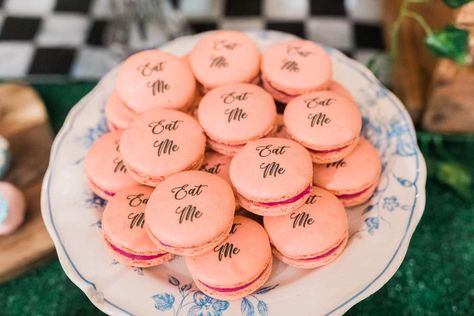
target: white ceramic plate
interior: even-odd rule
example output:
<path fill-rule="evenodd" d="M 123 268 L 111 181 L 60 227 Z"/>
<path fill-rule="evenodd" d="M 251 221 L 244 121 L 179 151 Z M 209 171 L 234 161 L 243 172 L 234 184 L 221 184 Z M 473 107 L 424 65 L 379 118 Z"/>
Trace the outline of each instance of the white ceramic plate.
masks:
<path fill-rule="evenodd" d="M 121 266 L 108 255 L 100 239 L 100 230 L 103 201 L 93 195 L 86 185 L 82 162 L 88 148 L 96 138 L 107 131 L 104 116 L 104 103 L 113 87 L 117 71 L 113 70 L 104 77 L 93 90 L 74 107 L 54 142 L 49 168 L 42 189 L 42 215 L 55 244 L 62 267 L 68 276 L 90 299 L 97 307 L 108 314 L 121 315 L 125 314 L 144 315 L 162 314 L 171 315 L 228 315 L 303 315 L 342 314 L 352 306 L 376 291 L 385 284 L 396 271 L 404 258 L 411 237 L 422 215 L 425 203 L 426 166 L 417 146 L 415 132 L 409 116 L 398 99 L 379 83 L 365 67 L 334 49 L 327 48 L 334 65 L 334 78 L 348 88 L 360 106 L 364 122 L 363 134 L 379 149 L 383 162 L 383 172 L 379 186 L 369 203 L 348 211 L 350 222 L 350 240 L 346 250 L 336 261 L 325 267 L 314 270 L 298 270 L 276 261 L 270 278 L 266 285 L 252 295 L 237 301 L 220 301 L 207 297 L 196 289 L 181 257 L 160 267 L 145 270 Z M 249 33 L 262 50 L 272 44 L 294 38 L 289 34 L 267 31 Z M 181 56 L 189 51 L 200 36 L 180 37 L 161 48 Z"/>

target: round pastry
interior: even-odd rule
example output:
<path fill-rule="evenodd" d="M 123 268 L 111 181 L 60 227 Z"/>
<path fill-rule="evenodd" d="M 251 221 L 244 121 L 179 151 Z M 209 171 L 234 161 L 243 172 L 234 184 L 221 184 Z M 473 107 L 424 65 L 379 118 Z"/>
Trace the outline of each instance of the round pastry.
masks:
<path fill-rule="evenodd" d="M 339 83 L 335 81 L 332 81 L 328 89 L 329 90 L 334 92 L 337 93 L 353 102 L 354 102 L 354 99 L 351 93 L 343 86 Z"/>
<path fill-rule="evenodd" d="M 218 176 L 222 178 L 227 181 L 231 186 L 232 184 L 230 179 L 229 172 L 230 164 L 232 157 L 215 152 L 211 151 L 207 151 L 203 162 L 199 170 L 207 172 Z"/>
<path fill-rule="evenodd" d="M 126 59 L 119 69 L 116 82 L 115 89 L 123 103 L 130 108 L 132 112 L 140 114 L 154 108 L 185 110 L 192 105 L 195 93 L 196 85 L 192 72 L 182 59 L 168 53 L 157 50 L 147 50 L 134 54 Z"/>
<path fill-rule="evenodd" d="M 312 193 L 301 207 L 287 215 L 275 217 L 264 217 L 264 226 L 268 234 L 273 248 L 273 252 L 278 259 L 294 267 L 310 269 L 319 267 L 328 264 L 337 258 L 343 251 L 347 243 L 348 237 L 348 220 L 346 212 L 341 202 L 331 193 L 321 188 L 313 187 Z"/>
<path fill-rule="evenodd" d="M 292 100 L 287 106 L 284 113 L 284 121 L 288 135 L 293 139 L 309 149 L 314 163 L 325 163 L 337 161 L 348 155 L 354 149 L 358 142 L 362 124 L 361 114 L 357 106 L 351 101 L 332 91 L 319 91 L 300 96 Z"/>
<path fill-rule="evenodd" d="M 272 267 L 272 257 L 270 244 L 266 233 L 262 226 L 250 219 L 242 216 L 236 216 L 229 236 L 220 244 L 216 246 L 211 250 L 201 255 L 186 258 L 186 264 L 198 288 L 205 294 L 214 298 L 225 300 L 234 300 L 239 299 L 254 292 L 262 286 L 268 279 L 271 273 Z"/>
<path fill-rule="evenodd" d="M 5 174 L 9 166 L 10 160 L 9 142 L 2 136 L 0 136 L 0 178 L 2 178 Z"/>
<path fill-rule="evenodd" d="M 188 256 L 198 255 L 208 251 L 223 241 L 227 236 L 232 226 L 235 204 L 234 194 L 230 185 L 221 177 L 202 171 L 186 171 L 172 175 L 159 184 L 150 197 L 145 213 L 146 223 L 146 228 L 151 239 L 161 248 L 174 254 Z"/>
<path fill-rule="evenodd" d="M 181 171 L 199 168 L 204 157 L 206 138 L 204 133 L 197 120 L 185 113 L 173 110 L 155 109 L 140 115 L 123 134 L 120 141 L 121 154 L 131 176 L 141 183 L 146 185 L 155 186 L 166 177 Z"/>
<path fill-rule="evenodd" d="M 105 134 L 97 139 L 88 151 L 84 160 L 84 167 L 89 187 L 95 194 L 104 199 L 108 200 L 123 188 L 138 184 L 129 174 L 120 154 L 119 147 L 119 142 L 122 132 L 120 131 L 115 131 Z"/>
<path fill-rule="evenodd" d="M 314 175 L 313 180 L 315 185 L 326 189 L 334 194 L 341 200 L 344 205 L 349 207 L 365 203 L 372 195 L 378 184 L 381 172 L 381 162 L 380 157 L 376 149 L 366 139 L 361 138 L 359 143 L 353 152 L 348 156 L 338 161 L 331 163 L 319 165 L 314 165 Z"/>
<path fill-rule="evenodd" d="M 238 201 L 243 208 L 262 216 L 275 216 L 289 213 L 304 203 L 304 199 L 311 193 L 313 168 L 311 158 L 307 150 L 299 144 L 289 139 L 277 138 L 263 138 L 248 143 L 232 159 L 230 167 L 230 178 L 237 192 Z"/>
<path fill-rule="evenodd" d="M 140 267 L 149 267 L 158 265 L 168 261 L 174 256 L 157 247 L 149 238 L 144 228 L 145 220 L 145 208 L 153 189 L 149 187 L 141 185 L 136 185 L 124 189 L 117 193 L 107 204 L 104 210 L 102 220 L 102 234 L 107 248 L 115 259 L 124 265 Z"/>
<path fill-rule="evenodd" d="M 276 115 L 276 107 L 272 97 L 261 88 L 255 85 L 240 83 L 220 86 L 214 89 L 204 96 L 200 103 L 198 110 L 198 118 L 201 125 L 208 137 L 208 144 L 210 148 L 220 153 L 232 156 L 242 148 L 247 142 L 264 137 L 272 133 L 275 127 Z"/>
<path fill-rule="evenodd" d="M 289 42 L 278 44 L 271 47 L 262 55 L 262 67 L 261 67 L 263 87 L 277 100 L 283 103 L 287 103 L 297 96 L 318 90 L 322 90 L 328 88 L 331 82 L 332 74 L 332 66 L 330 58 L 323 48 L 311 41 L 303 40 L 294 40 Z"/>
<path fill-rule="evenodd" d="M 278 114 L 277 116 L 276 125 L 275 131 L 272 136 L 274 137 L 281 138 L 289 138 L 287 133 L 286 130 L 284 123 L 283 115 L 282 114 Z"/>
<path fill-rule="evenodd" d="M 7 235 L 15 231 L 24 221 L 26 204 L 24 196 L 22 192 L 10 183 L 1 181 L 0 184 L 0 236 Z"/>
<path fill-rule="evenodd" d="M 113 131 L 118 130 L 126 129 L 137 116 L 136 114 L 127 107 L 119 97 L 116 91 L 114 90 L 109 97 L 106 103 L 105 108 L 105 114 L 109 130 Z"/>
<path fill-rule="evenodd" d="M 240 32 L 234 31 L 216 31 L 211 33 L 204 35 L 193 48 L 189 55 L 189 63 L 198 82 L 200 83 L 202 91 L 205 93 L 212 89 L 221 85 L 232 83 L 253 83 L 257 84 L 259 80 L 260 62 L 260 54 L 256 45 L 248 36 Z"/>

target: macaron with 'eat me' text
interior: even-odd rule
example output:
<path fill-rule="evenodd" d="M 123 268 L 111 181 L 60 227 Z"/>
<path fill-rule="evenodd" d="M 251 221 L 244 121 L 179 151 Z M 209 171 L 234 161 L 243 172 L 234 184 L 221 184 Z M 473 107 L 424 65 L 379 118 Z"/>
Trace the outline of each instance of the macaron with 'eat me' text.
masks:
<path fill-rule="evenodd" d="M 326 164 L 314 165 L 314 184 L 327 190 L 333 193 L 341 200 L 344 205 L 349 207 L 365 203 L 372 195 L 378 184 L 381 172 L 381 162 L 380 157 L 377 151 L 367 139 L 361 138 L 359 143 L 352 153 L 346 157 L 338 161 Z"/>
<path fill-rule="evenodd" d="M 194 74 L 201 86 L 201 90 L 205 93 L 221 85 L 232 83 L 253 83 L 257 84 L 259 80 L 260 64 L 260 53 L 256 45 L 248 36 L 241 32 L 222 30 L 206 34 L 200 39 L 189 54 L 188 60 Z"/>
<path fill-rule="evenodd" d="M 192 105 L 194 99 L 196 86 L 194 77 L 190 69 L 182 59 L 168 53 L 157 50 L 147 50 L 132 55 L 126 59 L 120 67 L 118 73 L 115 88 L 120 98 L 127 107 L 133 112 L 140 114 L 145 112 L 154 108 L 183 110 L 184 111 Z"/>
<path fill-rule="evenodd" d="M 98 139 L 94 143 L 88 151 L 84 160 L 84 167 L 89 187 L 95 194 L 104 199 L 107 200 L 114 196 L 117 192 L 124 188 L 137 184 L 137 181 L 131 177 L 123 161 L 120 152 L 119 141 L 123 131 L 114 131 L 103 135 Z"/>
<path fill-rule="evenodd" d="M 207 93 L 200 102 L 198 110 L 198 119 L 201 125 L 208 137 L 208 143 L 209 147 L 218 152 L 228 155 L 233 155 L 241 149 L 247 142 L 267 136 L 274 131 L 276 120 L 276 106 L 271 95 L 258 86 L 244 83 L 237 83 L 220 86 Z"/>
<path fill-rule="evenodd" d="M 331 83 L 332 73 L 332 64 L 329 55 L 325 52 L 323 48 L 311 41 L 303 40 L 295 40 L 284 43 L 276 44 L 265 51 L 262 57 L 262 64 L 261 69 L 263 86 L 278 102 L 287 103 L 297 96 L 319 90 L 327 89 Z"/>
<path fill-rule="evenodd" d="M 232 159 L 230 167 L 230 178 L 237 192 L 238 201 L 242 207 L 256 214 L 264 216 L 274 216 L 286 214 L 303 204 L 305 199 L 311 192 L 313 168 L 311 157 L 308 151 L 301 145 L 294 141 L 287 139 L 269 137 L 247 143 Z"/>
<path fill-rule="evenodd" d="M 332 91 L 320 91 L 302 95 L 292 100 L 286 107 L 284 113 L 284 121 L 288 135 L 293 139 L 305 146 L 310 152 L 314 163 L 326 163 L 336 161 L 348 155 L 354 149 L 358 142 L 360 133 L 362 126 L 362 119 L 360 111 L 355 103 Z"/>
<path fill-rule="evenodd" d="M 124 131 L 120 141 L 121 154 L 131 176 L 144 185 L 156 186 L 160 181 L 173 174 L 185 170 L 198 169 L 204 157 L 206 138 L 204 133 L 198 122 L 193 117 L 180 111 L 160 109 L 155 109 L 141 115 Z"/>
<path fill-rule="evenodd" d="M 343 251 L 347 243 L 348 237 L 348 220 L 346 212 L 343 205 L 334 195 L 327 191 L 317 187 L 313 187 L 313 191 L 302 206 L 289 214 L 283 216 L 273 217 L 264 217 L 264 226 L 269 236 L 273 248 L 273 252 L 278 259 L 294 267 L 307 269 L 320 267 L 329 263 L 336 259 Z"/>
<path fill-rule="evenodd" d="M 104 210 L 102 220 L 102 233 L 106 246 L 114 258 L 121 263 L 129 266 L 146 267 L 155 266 L 170 260 L 173 256 L 156 246 L 149 238 L 144 228 L 145 220 L 145 208 L 153 188 L 141 185 L 136 185 L 124 189 L 117 193 L 107 204 Z"/>
<path fill-rule="evenodd" d="M 202 171 L 186 171 L 172 175 L 160 183 L 153 192 L 148 202 L 145 215 L 146 223 L 146 228 L 150 237 L 160 248 L 177 255 L 192 256 L 201 254 L 211 249 L 223 241 L 228 235 L 232 225 L 235 208 L 235 199 L 231 186 L 221 177 Z"/>
<path fill-rule="evenodd" d="M 236 216 L 229 236 L 221 243 L 209 251 L 201 255 L 186 258 L 186 263 L 197 286 L 202 292 L 214 298 L 225 300 L 234 300 L 239 299 L 256 291 L 267 281 L 271 273 L 272 267 L 272 260 L 271 249 L 267 234 L 261 225 L 251 219 L 241 216 Z"/>

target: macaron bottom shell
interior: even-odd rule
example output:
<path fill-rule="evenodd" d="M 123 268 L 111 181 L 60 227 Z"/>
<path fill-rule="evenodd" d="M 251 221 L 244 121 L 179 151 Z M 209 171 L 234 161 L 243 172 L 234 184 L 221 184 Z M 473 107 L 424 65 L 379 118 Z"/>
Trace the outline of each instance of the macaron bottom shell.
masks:
<path fill-rule="evenodd" d="M 181 247 L 176 245 L 172 245 L 166 244 L 157 239 L 149 229 L 147 225 L 145 225 L 146 232 L 151 240 L 157 245 L 161 248 L 168 252 L 176 255 L 187 256 L 195 256 L 200 255 L 212 249 L 218 245 L 226 239 L 229 234 L 232 227 L 233 220 L 229 222 L 228 228 L 213 240 L 209 241 L 204 244 L 199 244 L 195 246 L 189 247 Z"/>
<path fill-rule="evenodd" d="M 167 177 L 157 177 L 159 178 L 149 176 L 148 174 L 142 173 L 136 170 L 124 161 L 125 164 L 127 168 L 128 174 L 137 181 L 142 184 L 149 186 L 155 187 L 162 181 Z M 179 171 L 195 170 L 199 169 L 199 168 L 204 160 L 205 156 L 203 152 L 200 158 L 193 163 L 188 167 L 186 169 Z"/>
<path fill-rule="evenodd" d="M 310 183 L 304 190 L 292 196 L 287 197 L 279 201 L 271 202 L 264 202 L 252 201 L 243 196 L 239 193 L 237 193 L 237 200 L 241 207 L 249 211 L 258 215 L 265 216 L 278 216 L 287 214 L 294 210 L 303 205 L 306 199 L 311 193 L 311 189 L 312 185 Z"/>
<path fill-rule="evenodd" d="M 272 247 L 272 251 L 276 258 L 285 263 L 289 265 L 297 268 L 306 269 L 312 269 L 320 267 L 328 264 L 335 260 L 344 250 L 347 244 L 348 240 L 348 231 L 346 231 L 343 238 L 335 245 L 331 247 L 327 250 L 321 253 L 308 256 L 304 258 L 293 258 L 285 255 L 278 250 L 274 247 Z"/>
<path fill-rule="evenodd" d="M 145 268 L 159 265 L 169 261 L 175 257 L 170 253 L 166 252 L 162 252 L 136 253 L 130 250 L 125 250 L 115 245 L 105 236 L 103 236 L 103 240 L 112 257 L 120 263 L 124 265 Z"/>
<path fill-rule="evenodd" d="M 332 149 L 322 150 L 314 150 L 307 147 L 308 151 L 309 151 L 313 161 L 313 163 L 322 164 L 328 163 L 335 162 L 349 155 L 356 147 L 359 141 L 359 137 L 357 137 L 345 144 Z"/>
<path fill-rule="evenodd" d="M 254 292 L 260 288 L 269 278 L 272 271 L 272 257 L 270 256 L 268 263 L 265 267 L 260 274 L 253 279 L 249 281 L 244 282 L 241 284 L 232 285 L 228 287 L 224 287 L 220 286 L 219 287 L 206 284 L 197 279 L 194 279 L 196 286 L 204 293 L 209 296 L 217 299 L 226 300 L 235 300 L 240 299 Z"/>
<path fill-rule="evenodd" d="M 115 194 L 115 192 L 106 191 L 98 186 L 89 178 L 87 178 L 87 183 L 89 187 L 93 192 L 95 194 L 101 198 L 107 201 L 112 198 Z"/>
<path fill-rule="evenodd" d="M 373 184 L 372 184 L 368 187 L 361 190 L 359 190 L 354 193 L 340 193 L 334 192 L 334 193 L 338 199 L 342 202 L 345 207 L 351 207 L 359 205 L 364 203 L 370 199 L 374 192 L 377 186 L 378 182 L 378 177 Z"/>

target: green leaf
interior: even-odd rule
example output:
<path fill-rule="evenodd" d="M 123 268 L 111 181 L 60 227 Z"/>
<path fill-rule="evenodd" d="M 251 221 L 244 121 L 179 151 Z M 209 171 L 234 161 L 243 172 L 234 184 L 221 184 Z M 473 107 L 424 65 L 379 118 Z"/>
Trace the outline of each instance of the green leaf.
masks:
<path fill-rule="evenodd" d="M 444 3 L 448 6 L 452 8 L 458 8 L 469 2 L 474 1 L 472 0 L 443 0 Z"/>
<path fill-rule="evenodd" d="M 458 28 L 453 25 L 448 25 L 439 31 L 429 34 L 425 39 L 425 43 L 428 49 L 436 56 L 449 58 L 455 60 L 458 64 L 463 64 L 466 62 L 466 58 L 468 51 L 468 31 Z"/>
<path fill-rule="evenodd" d="M 466 167 L 456 162 L 438 162 L 437 164 L 436 177 L 439 181 L 447 185 L 453 189 L 464 198 L 468 200 L 470 199 L 472 192 L 471 188 L 472 182 L 472 178 L 469 172 Z"/>

